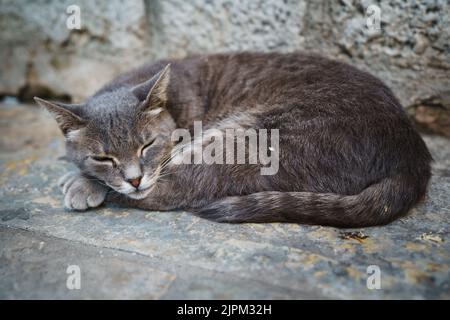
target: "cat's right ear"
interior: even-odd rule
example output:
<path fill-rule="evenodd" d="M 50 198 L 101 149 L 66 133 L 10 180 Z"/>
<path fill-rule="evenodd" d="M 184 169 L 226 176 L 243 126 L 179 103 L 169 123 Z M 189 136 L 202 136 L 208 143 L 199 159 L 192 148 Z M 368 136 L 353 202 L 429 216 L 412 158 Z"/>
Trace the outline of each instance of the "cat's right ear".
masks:
<path fill-rule="evenodd" d="M 77 113 L 80 106 L 78 105 L 69 105 L 55 102 L 51 102 L 34 96 L 34 100 L 41 106 L 45 108 L 53 115 L 61 130 L 65 136 L 71 131 L 79 129 L 86 125 L 86 121 L 81 117 Z"/>
<path fill-rule="evenodd" d="M 170 80 L 170 72 L 171 68 L 169 63 L 168 65 L 150 79 L 145 82 L 138 85 L 131 89 L 134 95 L 142 101 L 140 105 L 143 112 L 147 112 L 154 113 L 162 110 L 166 104 L 168 97 L 168 88 Z"/>

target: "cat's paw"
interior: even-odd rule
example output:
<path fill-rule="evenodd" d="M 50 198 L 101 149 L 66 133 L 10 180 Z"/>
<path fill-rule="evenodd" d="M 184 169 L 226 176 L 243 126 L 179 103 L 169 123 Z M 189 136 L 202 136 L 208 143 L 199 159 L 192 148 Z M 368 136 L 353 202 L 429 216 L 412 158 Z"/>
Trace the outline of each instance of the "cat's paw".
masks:
<path fill-rule="evenodd" d="M 107 188 L 94 180 L 91 180 L 77 173 L 68 173 L 59 180 L 59 184 L 65 196 L 64 201 L 65 207 L 72 210 L 77 210 L 81 211 L 96 207 L 102 204 L 106 198 Z"/>

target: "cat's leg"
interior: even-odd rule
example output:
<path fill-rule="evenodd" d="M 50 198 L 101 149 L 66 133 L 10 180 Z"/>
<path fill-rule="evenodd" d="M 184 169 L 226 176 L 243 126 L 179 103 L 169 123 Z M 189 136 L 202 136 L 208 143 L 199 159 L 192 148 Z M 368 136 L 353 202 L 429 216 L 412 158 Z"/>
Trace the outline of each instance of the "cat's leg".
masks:
<path fill-rule="evenodd" d="M 64 204 L 66 208 L 73 210 L 79 210 L 81 211 L 100 206 L 105 200 L 108 190 L 108 188 L 96 180 L 85 176 L 78 172 L 70 172 L 62 177 L 59 181 L 59 184 L 62 189 L 64 196 Z"/>

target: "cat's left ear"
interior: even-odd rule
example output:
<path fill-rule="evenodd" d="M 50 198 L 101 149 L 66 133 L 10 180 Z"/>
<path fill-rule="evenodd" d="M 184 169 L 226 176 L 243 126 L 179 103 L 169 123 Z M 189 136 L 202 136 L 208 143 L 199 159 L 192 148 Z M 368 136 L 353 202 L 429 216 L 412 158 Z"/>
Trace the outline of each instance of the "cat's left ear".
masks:
<path fill-rule="evenodd" d="M 167 102 L 168 98 L 168 88 L 170 80 L 170 63 L 164 69 L 159 72 L 149 80 L 143 83 L 138 85 L 131 90 L 137 97 L 142 96 L 144 91 L 146 95 L 145 98 L 141 104 L 142 111 L 152 113 L 159 113 L 165 106 Z"/>
<path fill-rule="evenodd" d="M 70 132 L 81 128 L 85 126 L 86 122 L 80 115 L 80 110 L 83 105 L 72 105 L 64 104 L 56 102 L 51 102 L 34 96 L 34 100 L 41 106 L 47 109 L 54 117 L 64 135 L 67 137 Z"/>

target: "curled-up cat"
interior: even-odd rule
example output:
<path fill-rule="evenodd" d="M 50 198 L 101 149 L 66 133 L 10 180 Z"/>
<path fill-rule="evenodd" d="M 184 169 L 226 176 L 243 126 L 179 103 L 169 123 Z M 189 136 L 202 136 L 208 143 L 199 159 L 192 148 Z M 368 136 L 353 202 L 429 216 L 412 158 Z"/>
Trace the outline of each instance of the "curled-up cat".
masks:
<path fill-rule="evenodd" d="M 135 69 L 116 78 L 82 104 L 66 105 L 35 98 L 53 114 L 66 138 L 67 158 L 79 167 L 80 172 L 67 174 L 61 180 L 67 208 L 81 210 L 99 206 L 105 201 L 115 201 L 124 205 L 153 210 L 183 209 L 205 218 L 221 222 L 289 222 L 347 227 L 359 227 L 386 224 L 405 214 L 424 197 L 430 176 L 431 157 L 426 146 L 389 88 L 376 78 L 349 65 L 317 56 L 297 52 L 288 54 L 243 52 L 189 57 L 177 60 L 164 60 Z M 259 161 L 241 163 L 174 163 L 181 150 L 194 145 L 208 146 L 211 141 L 209 135 L 193 136 L 193 143 L 174 141 L 172 135 L 175 130 L 192 133 L 195 122 L 200 120 L 205 132 L 217 131 L 225 134 L 227 129 L 242 129 L 267 130 L 278 133 L 276 144 L 268 148 L 276 155 L 276 173 L 262 175 L 261 168 L 267 166 Z M 232 144 L 226 144 L 221 155 L 234 155 L 235 140 Z M 249 144 L 244 147 L 247 161 L 251 157 Z"/>

